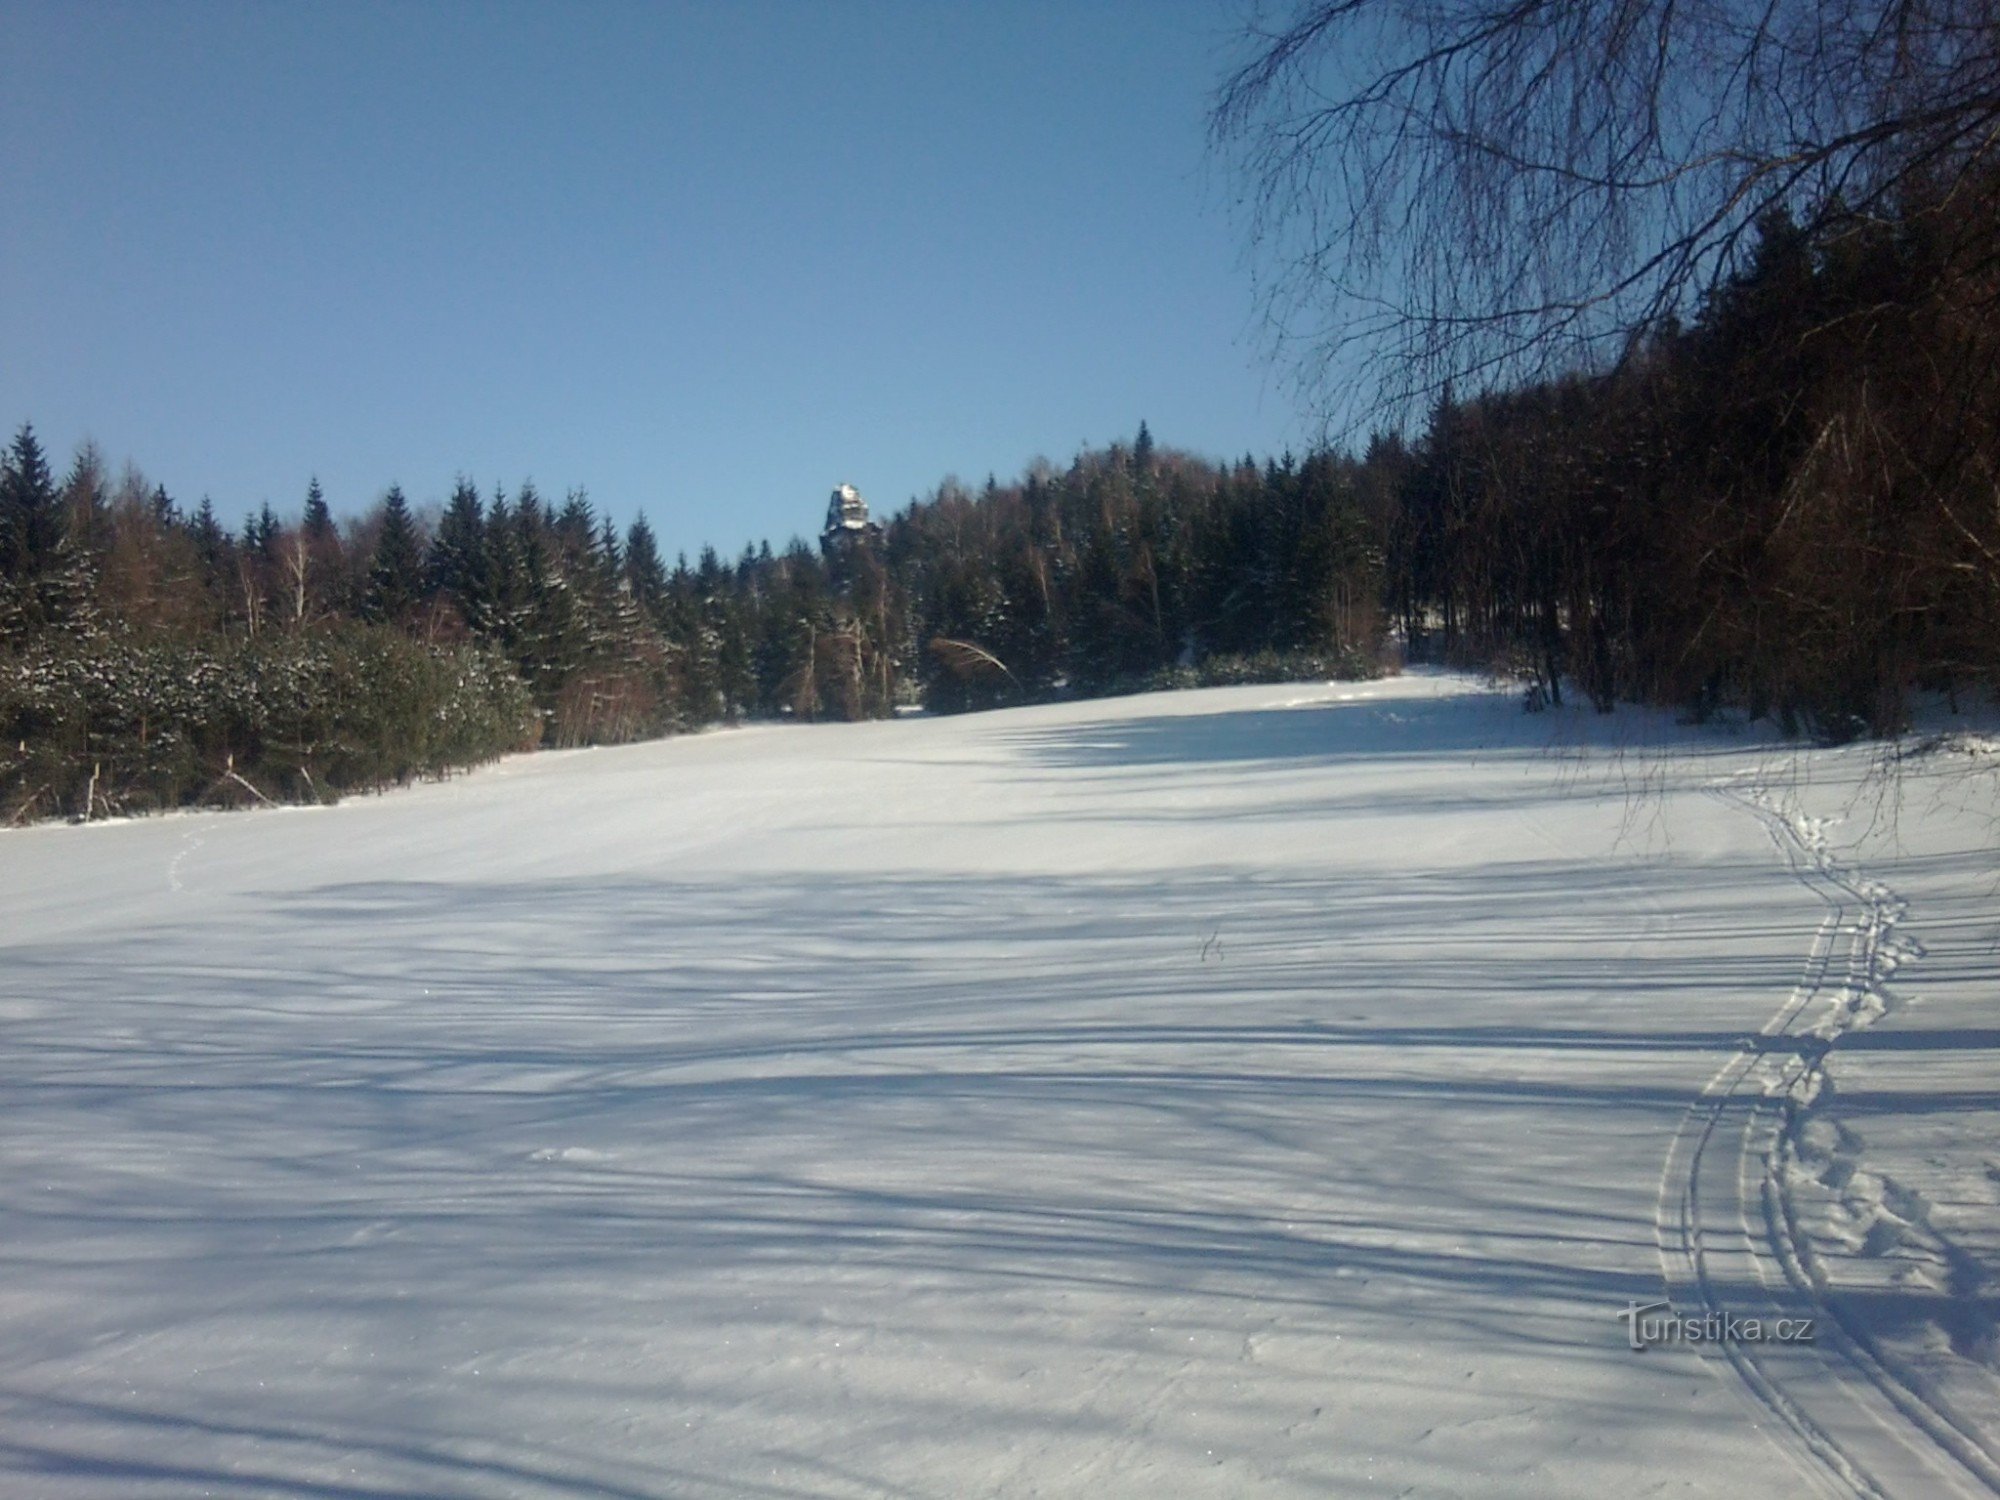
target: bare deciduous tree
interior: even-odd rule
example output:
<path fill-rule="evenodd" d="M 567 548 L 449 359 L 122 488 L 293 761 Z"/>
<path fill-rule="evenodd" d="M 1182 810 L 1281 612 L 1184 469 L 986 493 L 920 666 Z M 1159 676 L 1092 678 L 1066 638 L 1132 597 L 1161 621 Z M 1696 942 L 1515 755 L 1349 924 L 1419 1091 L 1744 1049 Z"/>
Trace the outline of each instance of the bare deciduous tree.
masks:
<path fill-rule="evenodd" d="M 1782 209 L 1814 239 L 1922 209 L 1991 236 L 1992 196 L 2000 142 L 2000 0 L 1311 0 L 1279 25 L 1251 28 L 1252 53 L 1222 84 L 1211 118 L 1212 142 L 1246 174 L 1246 201 L 1270 326 L 1303 391 L 1335 419 L 1400 407 L 1451 382 L 1485 384 L 1618 356 L 1738 266 L 1755 223 Z M 1993 246 L 1947 257 L 1960 274 L 1992 275 Z"/>

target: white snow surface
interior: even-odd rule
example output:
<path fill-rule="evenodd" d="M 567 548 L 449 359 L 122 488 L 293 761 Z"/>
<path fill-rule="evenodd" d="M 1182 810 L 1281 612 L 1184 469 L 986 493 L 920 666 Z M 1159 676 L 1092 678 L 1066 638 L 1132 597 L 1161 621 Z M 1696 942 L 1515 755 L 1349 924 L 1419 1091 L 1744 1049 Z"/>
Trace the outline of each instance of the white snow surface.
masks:
<path fill-rule="evenodd" d="M 25 1497 L 802 1496 L 1982 1495 L 1999 1490 L 2000 916 L 1995 758 L 1971 740 L 1886 765 L 1880 747 L 1808 750 L 1633 712 L 1523 714 L 1517 695 L 1442 673 L 1371 683 L 1248 687 L 869 725 L 753 728 L 610 750 L 547 754 L 343 806 L 18 830 L 0 840 L 0 1494 Z M 1675 1311 L 1814 1317 L 1814 1344 L 1629 1347 L 1621 1309 L 1672 1295 Z"/>

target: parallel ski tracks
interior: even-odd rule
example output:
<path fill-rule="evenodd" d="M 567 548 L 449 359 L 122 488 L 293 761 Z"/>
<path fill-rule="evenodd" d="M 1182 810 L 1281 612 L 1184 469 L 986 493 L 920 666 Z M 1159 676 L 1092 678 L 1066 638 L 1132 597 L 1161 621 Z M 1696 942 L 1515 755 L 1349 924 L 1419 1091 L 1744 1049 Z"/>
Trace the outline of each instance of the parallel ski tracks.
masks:
<path fill-rule="evenodd" d="M 1684 1318 L 1728 1313 L 1815 1318 L 1818 1342 L 1808 1347 L 1725 1343 L 1713 1346 L 1773 1437 L 1826 1494 L 1884 1500 L 1906 1495 L 2000 1496 L 2000 1450 L 1876 1339 L 1833 1289 L 1801 1224 L 1789 1188 L 1800 1132 L 1825 1087 L 1827 1057 L 1846 1033 L 1870 1024 L 1887 1011 L 1886 976 L 1895 959 L 1891 931 L 1906 907 L 1894 891 L 1835 861 L 1816 829 L 1782 810 L 1767 787 L 1737 783 L 1710 788 L 1713 794 L 1756 815 L 1793 874 L 1827 905 L 1791 994 L 1700 1090 L 1677 1130 L 1663 1168 L 1655 1228 L 1668 1297 Z M 1826 1014 L 1809 1029 L 1800 1022 L 1822 1005 Z"/>

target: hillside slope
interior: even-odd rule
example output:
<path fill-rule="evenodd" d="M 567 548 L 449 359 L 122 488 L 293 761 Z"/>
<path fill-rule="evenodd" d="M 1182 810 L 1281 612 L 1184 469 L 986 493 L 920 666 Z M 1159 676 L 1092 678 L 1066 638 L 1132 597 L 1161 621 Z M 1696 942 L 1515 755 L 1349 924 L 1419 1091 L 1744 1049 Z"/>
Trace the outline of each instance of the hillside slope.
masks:
<path fill-rule="evenodd" d="M 2000 962 L 1992 760 L 1949 749 L 1907 761 L 1891 787 L 1869 750 L 1801 751 L 1630 715 L 1536 714 L 1466 678 L 1416 675 L 1378 683 L 1214 690 L 932 720 L 743 730 L 640 746 L 519 758 L 462 779 L 326 809 L 194 816 L 0 835 L 0 1488 L 19 1496 L 319 1496 L 1979 1494 L 2000 1474 L 1992 1273 L 2000 1264 Z M 1677 1312 L 1812 1318 L 1813 1345 L 1629 1348 L 1624 1310 L 1668 1288 Z"/>

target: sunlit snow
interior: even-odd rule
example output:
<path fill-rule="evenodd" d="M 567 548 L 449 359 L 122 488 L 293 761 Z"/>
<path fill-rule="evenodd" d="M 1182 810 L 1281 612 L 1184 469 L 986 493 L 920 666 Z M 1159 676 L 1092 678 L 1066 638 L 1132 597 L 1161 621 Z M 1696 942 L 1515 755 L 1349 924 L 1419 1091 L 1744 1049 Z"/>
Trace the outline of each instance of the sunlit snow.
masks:
<path fill-rule="evenodd" d="M 2000 1478 L 1993 1269 L 2000 1264 L 2000 911 L 1995 760 L 1948 744 L 1885 773 L 1881 749 L 1810 750 L 1636 712 L 1523 714 L 1518 697 L 1462 677 L 1418 674 L 1379 683 L 1232 688 L 940 719 L 742 729 L 628 748 L 525 756 L 463 778 L 325 809 L 197 815 L 0 835 L 0 1492 L 12 1496 L 1189 1496 L 1985 1494 Z M 1674 1311 L 1812 1317 L 1811 1346 L 1630 1349 L 1621 1310 L 1672 1296 Z"/>

